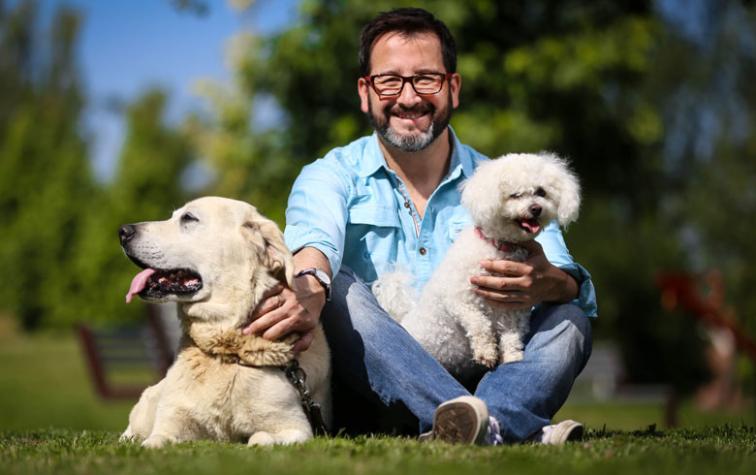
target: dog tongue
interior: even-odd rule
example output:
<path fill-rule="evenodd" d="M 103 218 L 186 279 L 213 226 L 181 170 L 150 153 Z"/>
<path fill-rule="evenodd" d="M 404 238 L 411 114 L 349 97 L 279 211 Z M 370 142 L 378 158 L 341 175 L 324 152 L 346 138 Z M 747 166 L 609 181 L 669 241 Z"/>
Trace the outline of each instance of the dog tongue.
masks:
<path fill-rule="evenodd" d="M 533 219 L 529 220 L 521 220 L 519 224 L 523 228 L 527 231 L 532 234 L 536 234 L 540 229 L 540 225 L 536 219 Z"/>
<path fill-rule="evenodd" d="M 135 295 L 142 291 L 145 287 L 146 283 L 150 276 L 156 272 L 156 269 L 147 268 L 136 275 L 133 279 L 131 283 L 130 288 L 126 296 L 126 303 L 130 303 L 134 295 Z"/>

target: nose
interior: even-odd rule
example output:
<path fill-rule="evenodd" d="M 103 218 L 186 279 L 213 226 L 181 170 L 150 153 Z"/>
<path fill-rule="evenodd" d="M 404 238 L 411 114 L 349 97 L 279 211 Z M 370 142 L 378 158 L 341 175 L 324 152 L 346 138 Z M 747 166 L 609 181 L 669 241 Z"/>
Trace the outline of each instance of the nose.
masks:
<path fill-rule="evenodd" d="M 416 104 L 422 100 L 418 94 L 415 91 L 410 81 L 409 80 L 404 82 L 400 91 L 400 93 L 397 99 L 397 102 L 405 106 L 410 107 Z"/>
<path fill-rule="evenodd" d="M 542 207 L 537 205 L 532 205 L 529 209 L 530 212 L 533 217 L 536 218 L 540 216 L 542 212 Z"/>
<path fill-rule="evenodd" d="M 118 232 L 121 244 L 124 245 L 133 238 L 136 233 L 136 227 L 131 224 L 125 224 L 120 227 Z"/>

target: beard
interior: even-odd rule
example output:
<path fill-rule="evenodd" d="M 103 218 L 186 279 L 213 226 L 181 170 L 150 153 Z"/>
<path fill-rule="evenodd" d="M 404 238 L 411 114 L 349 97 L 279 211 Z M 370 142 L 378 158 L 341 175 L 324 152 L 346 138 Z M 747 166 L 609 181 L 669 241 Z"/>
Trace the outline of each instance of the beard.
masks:
<path fill-rule="evenodd" d="M 405 108 L 399 105 L 388 105 L 379 111 L 374 110 L 372 99 L 368 97 L 369 110 L 366 115 L 370 124 L 383 140 L 394 147 L 405 152 L 416 152 L 426 148 L 438 138 L 447 127 L 451 117 L 451 93 L 447 91 L 447 105 L 440 109 L 429 103 L 423 102 L 412 108 Z M 390 117 L 399 111 L 423 114 L 430 113 L 432 118 L 431 124 L 424 132 L 419 129 L 417 133 L 401 134 L 390 126 Z"/>

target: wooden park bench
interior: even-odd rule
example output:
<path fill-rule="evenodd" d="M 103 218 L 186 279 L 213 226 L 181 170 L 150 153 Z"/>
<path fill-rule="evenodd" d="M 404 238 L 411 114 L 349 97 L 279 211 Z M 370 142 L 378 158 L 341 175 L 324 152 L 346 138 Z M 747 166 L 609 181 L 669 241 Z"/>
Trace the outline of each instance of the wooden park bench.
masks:
<path fill-rule="evenodd" d="M 161 313 L 160 307 L 153 305 L 147 305 L 147 317 L 145 323 L 119 326 L 94 326 L 80 323 L 77 327 L 78 336 L 86 360 L 88 369 L 96 391 L 99 396 L 107 400 L 137 398 L 148 385 L 153 384 L 163 377 L 174 359 L 176 345 Z"/>

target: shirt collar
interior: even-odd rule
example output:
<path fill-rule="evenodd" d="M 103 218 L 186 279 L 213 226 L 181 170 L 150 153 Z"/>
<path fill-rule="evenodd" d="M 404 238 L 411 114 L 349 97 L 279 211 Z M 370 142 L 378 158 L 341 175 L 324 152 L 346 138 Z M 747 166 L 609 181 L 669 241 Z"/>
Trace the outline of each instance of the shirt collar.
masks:
<path fill-rule="evenodd" d="M 474 169 L 473 159 L 470 152 L 462 147 L 452 127 L 448 126 L 451 135 L 453 147 L 450 164 L 449 171 L 446 177 L 443 181 L 447 181 L 455 179 L 463 173 L 468 178 L 473 175 Z M 357 173 L 360 177 L 368 177 L 372 175 L 382 168 L 389 170 L 379 144 L 378 132 L 374 132 L 368 141 L 367 146 L 361 160 L 358 162 Z"/>

